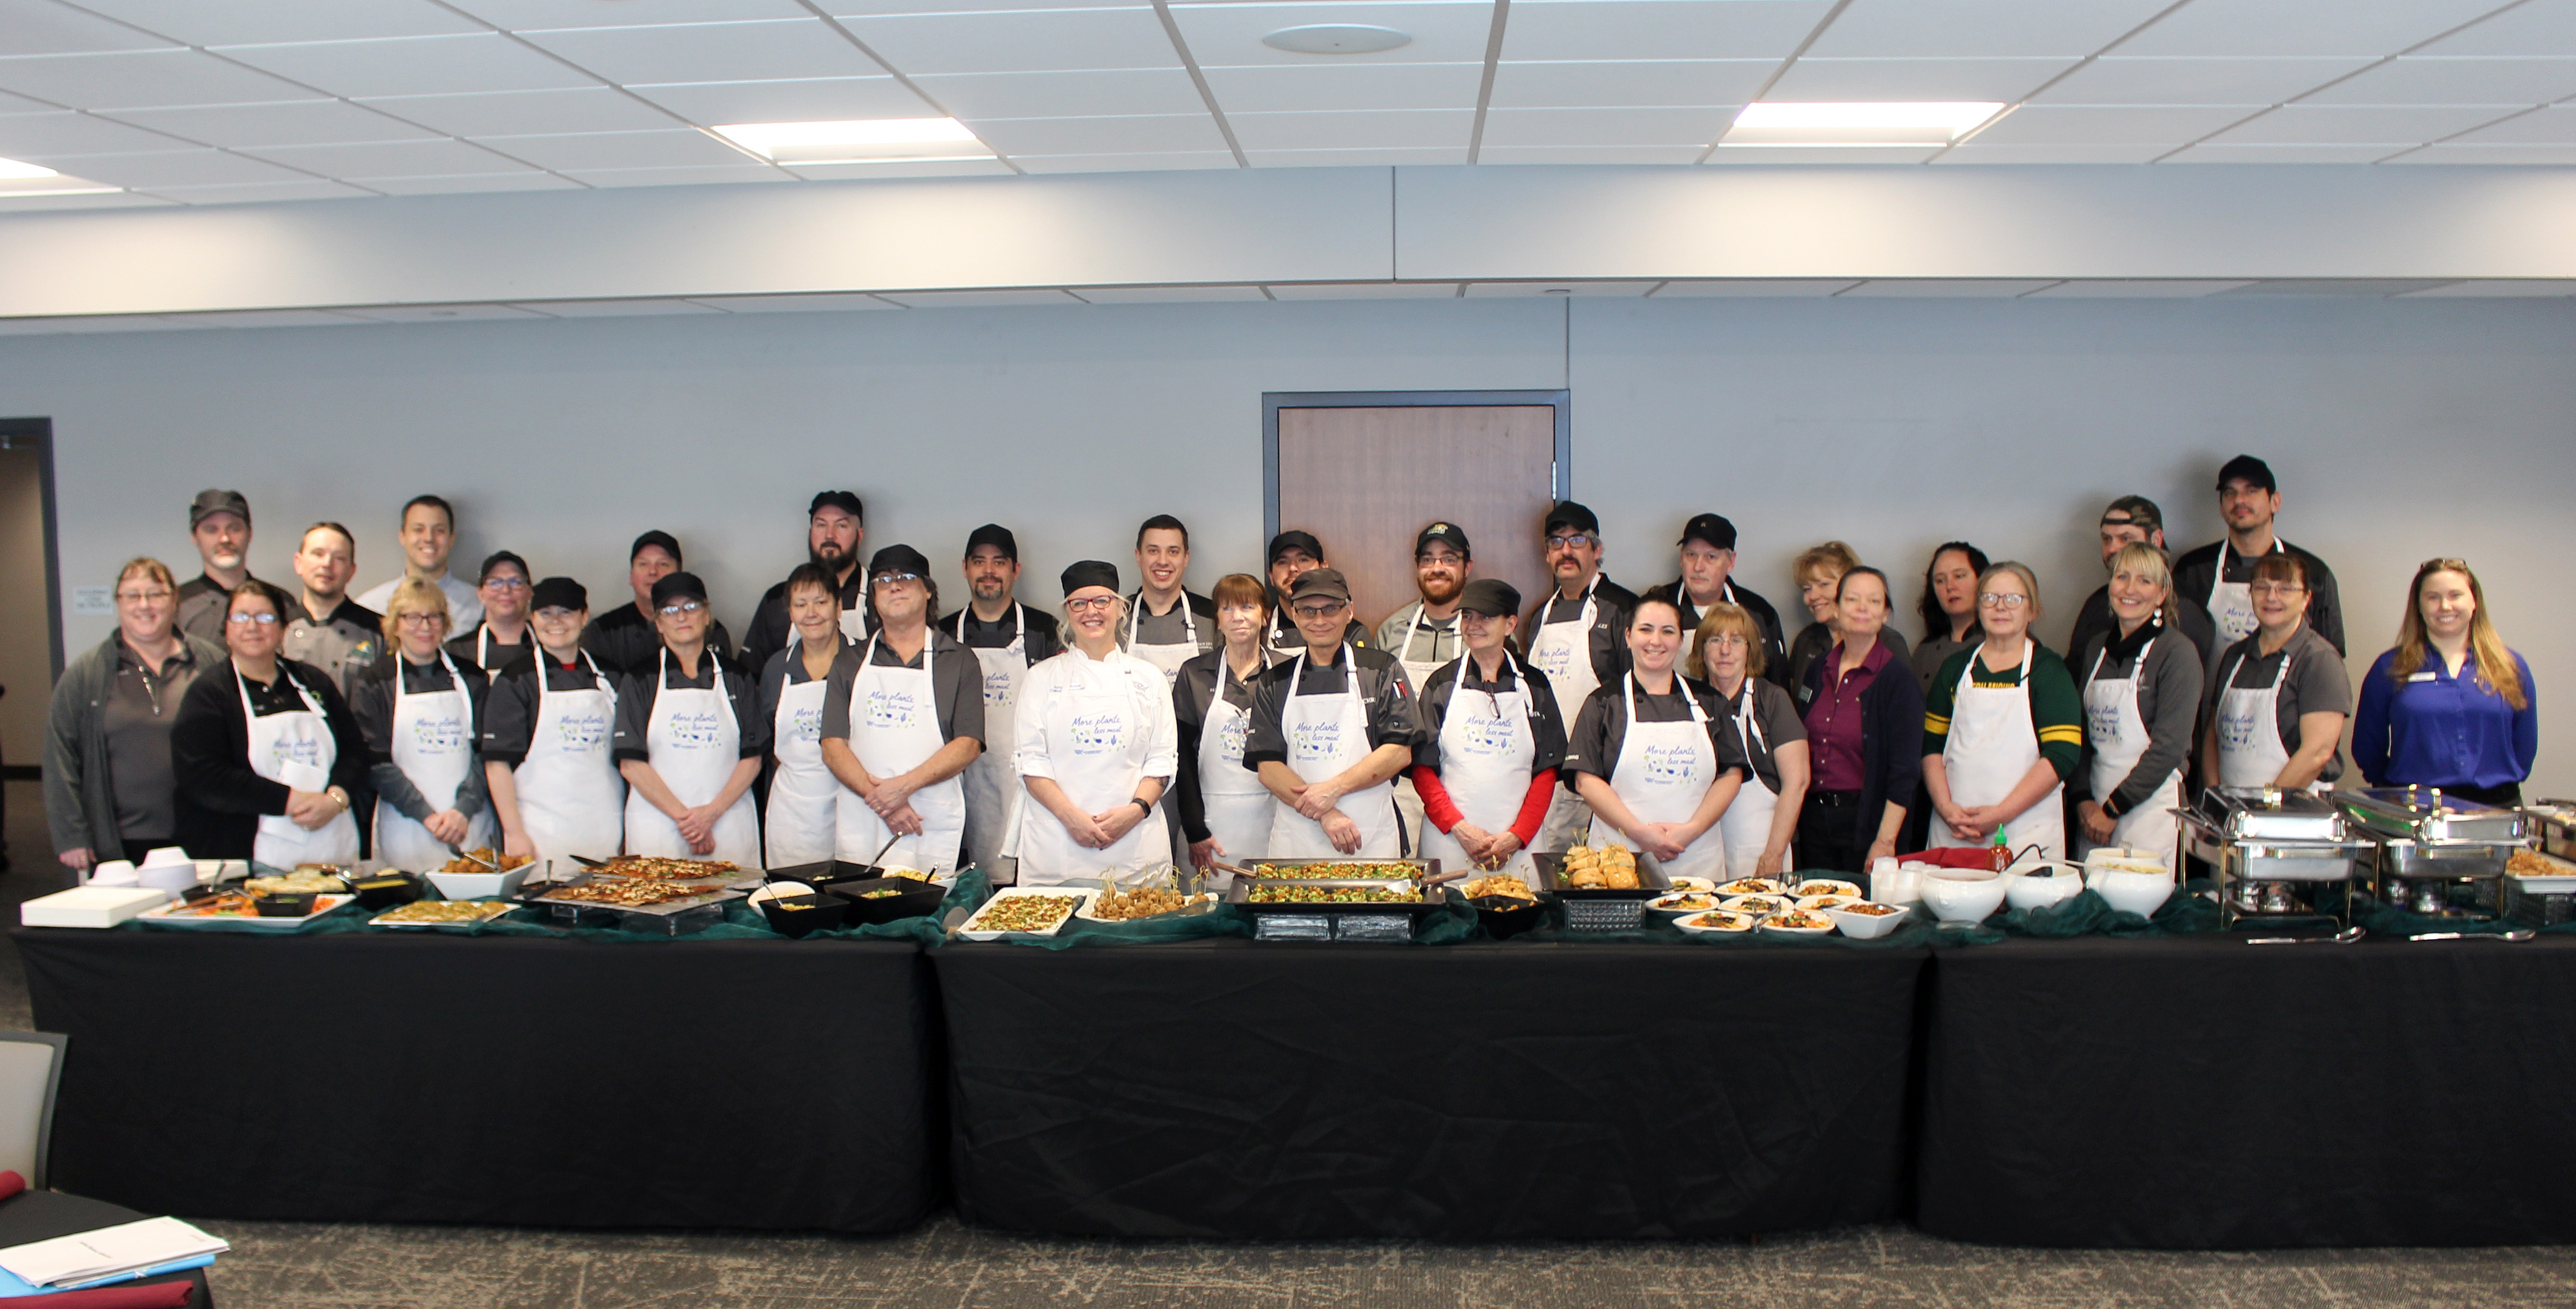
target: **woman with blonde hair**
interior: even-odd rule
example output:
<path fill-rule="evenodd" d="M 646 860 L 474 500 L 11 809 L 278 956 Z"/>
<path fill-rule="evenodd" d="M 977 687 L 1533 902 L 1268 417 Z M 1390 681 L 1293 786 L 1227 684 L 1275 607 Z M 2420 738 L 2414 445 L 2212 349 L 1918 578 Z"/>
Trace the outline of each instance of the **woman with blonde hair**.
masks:
<path fill-rule="evenodd" d="M 2085 649 L 2072 652 L 2086 722 L 2082 761 L 2068 784 L 2075 805 L 2077 858 L 2097 846 L 2125 846 L 2174 860 L 2178 847 L 2182 773 L 2188 764 L 2204 675 L 2197 645 L 2183 629 L 2168 562 L 2160 548 L 2131 542 L 2113 554 L 2106 594 L 2111 626 L 2090 634 Z"/>
<path fill-rule="evenodd" d="M 71 661 L 53 689 L 43 756 L 43 792 L 50 832 L 59 862 L 76 873 L 86 873 L 99 862 L 140 858 L 152 848 L 171 844 L 178 829 L 170 736 L 182 698 L 196 677 L 225 663 L 224 649 L 177 628 L 176 584 L 169 568 L 149 557 L 129 560 L 119 571 L 113 593 L 118 625 L 105 641 Z"/>
<path fill-rule="evenodd" d="M 1801 600 L 1813 619 L 1789 644 L 1786 654 L 1786 685 L 1795 688 L 1803 683 L 1808 666 L 1839 640 L 1838 615 L 1840 578 L 1863 563 L 1851 546 L 1839 540 L 1828 540 L 1799 553 L 1792 562 L 1792 575 L 1798 584 Z M 1890 626 L 1876 633 L 1875 643 L 1888 649 L 1899 664 L 1907 663 L 1911 654 L 1905 639 Z"/>
<path fill-rule="evenodd" d="M 1801 716 L 1789 692 L 1765 678 L 1764 631 L 1758 619 L 1746 608 L 1722 602 L 1710 606 L 1691 635 L 1685 671 L 1715 688 L 1748 766 L 1747 781 L 1720 818 L 1728 868 L 1734 876 L 1777 877 L 1792 866 L 1791 848 L 1810 779 L 1809 749 Z"/>
<path fill-rule="evenodd" d="M 2447 794 L 2498 805 L 2515 805 L 2536 756 L 2538 737 L 2535 684 L 2525 659 L 2504 645 L 2489 616 L 2482 586 L 2464 559 L 2438 558 L 2424 562 L 2414 576 L 2395 647 L 2379 656 L 2364 679 L 2355 716 L 2352 755 L 2363 776 L 2375 785 L 2439 786 Z"/>
<path fill-rule="evenodd" d="M 2041 612 L 2035 575 L 2025 564 L 2001 560 L 1979 576 L 1977 592 L 1980 642 L 1945 661 L 1924 701 L 1923 780 L 1934 809 L 1929 842 L 1933 848 L 2007 844 L 2017 853 L 2035 845 L 2044 859 L 2062 859 L 2066 853 L 2061 788 L 2077 767 L 2084 738 L 2082 706 L 2064 661 L 2029 635 Z"/>
<path fill-rule="evenodd" d="M 369 752 L 371 786 L 378 798 L 373 827 L 372 856 L 391 867 L 412 872 L 437 868 L 450 859 L 449 849 L 495 846 L 494 820 L 478 752 L 480 720 L 491 682 L 482 668 L 447 651 L 451 609 L 441 584 L 425 577 L 405 577 L 395 584 L 381 621 L 388 651 L 352 681 L 349 703 Z"/>

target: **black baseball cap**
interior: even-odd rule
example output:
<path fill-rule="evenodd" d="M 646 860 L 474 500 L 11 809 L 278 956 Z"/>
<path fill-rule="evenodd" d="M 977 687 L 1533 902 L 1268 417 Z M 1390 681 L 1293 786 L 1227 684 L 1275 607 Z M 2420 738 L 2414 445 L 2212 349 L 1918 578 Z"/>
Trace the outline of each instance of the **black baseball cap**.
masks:
<path fill-rule="evenodd" d="M 1272 538 L 1268 547 L 1266 558 L 1267 564 L 1276 564 L 1285 553 L 1292 549 L 1301 551 L 1319 562 L 1326 558 L 1319 541 L 1309 532 L 1291 529 L 1280 533 Z"/>
<path fill-rule="evenodd" d="M 677 599 L 694 599 L 704 603 L 708 598 L 706 588 L 700 578 L 688 571 L 676 571 L 659 578 L 651 588 L 650 599 L 654 608 L 659 609 Z"/>
<path fill-rule="evenodd" d="M 2160 508 L 2149 498 L 2137 495 L 2126 495 L 2112 501 L 2105 509 L 2102 521 L 2104 525 L 2113 524 L 2112 514 L 2126 515 L 2126 524 L 2143 528 L 2151 533 L 2162 530 L 2164 525 Z"/>
<path fill-rule="evenodd" d="M 1728 518 L 1713 513 L 1700 513 L 1692 517 L 1686 524 L 1677 545 L 1699 540 L 1718 550 L 1734 550 L 1737 545 L 1737 530 Z"/>
<path fill-rule="evenodd" d="M 1078 591 L 1090 587 L 1100 587 L 1115 593 L 1119 590 L 1119 577 L 1115 564 L 1096 560 L 1083 560 L 1066 567 L 1060 577 L 1064 595 L 1069 598 Z"/>
<path fill-rule="evenodd" d="M 503 550 L 492 554 L 483 561 L 477 574 L 478 582 L 488 581 L 496 567 L 506 564 L 515 567 L 523 579 L 530 579 L 533 575 L 525 560 L 514 552 Z"/>
<path fill-rule="evenodd" d="M 2219 471 L 2217 489 L 2224 490 L 2230 481 L 2241 480 L 2268 492 L 2277 493 L 2278 487 L 2272 471 L 2266 462 L 2248 454 L 2239 454 L 2226 462 Z"/>
<path fill-rule="evenodd" d="M 630 564 L 647 547 L 658 547 L 670 555 L 677 566 L 684 562 L 679 543 L 670 533 L 656 528 L 645 532 L 635 538 L 630 548 Z"/>
<path fill-rule="evenodd" d="M 1569 500 L 1556 503 L 1549 512 L 1543 523 L 1543 531 L 1552 533 L 1559 527 L 1570 527 L 1581 532 L 1597 536 L 1600 530 L 1598 518 L 1587 506 Z"/>
<path fill-rule="evenodd" d="M 1015 563 L 1019 560 L 1015 537 L 1010 530 L 997 524 L 988 523 L 975 529 L 968 537 L 963 557 L 971 558 L 979 548 L 989 545 L 997 548 L 1005 558 Z"/>
<path fill-rule="evenodd" d="M 1466 534 L 1458 525 L 1445 521 L 1435 521 L 1422 529 L 1417 538 L 1415 553 L 1418 558 L 1427 545 L 1435 541 L 1445 542 L 1454 548 L 1462 558 L 1472 559 L 1472 554 Z"/>
<path fill-rule="evenodd" d="M 231 513 L 239 517 L 247 524 L 250 520 L 250 511 L 245 497 L 239 491 L 210 488 L 198 493 L 190 505 L 189 524 L 191 531 L 208 515 L 219 512 Z"/>
<path fill-rule="evenodd" d="M 1521 597 L 1515 588 L 1501 578 L 1472 578 L 1463 589 L 1458 603 L 1461 610 L 1474 612 L 1491 617 L 1512 617 L 1520 612 Z"/>
<path fill-rule="evenodd" d="M 816 494 L 809 506 L 809 517 L 824 507 L 836 507 L 864 522 L 864 512 L 861 500 L 855 493 L 844 490 L 827 490 Z"/>
<path fill-rule="evenodd" d="M 898 543 L 886 546 L 875 553 L 869 562 L 868 571 L 870 578 L 893 573 L 910 573 L 927 578 L 929 571 L 929 561 L 919 551 L 908 545 Z"/>
<path fill-rule="evenodd" d="M 586 611 L 588 607 L 586 588 L 578 581 L 570 577 L 559 576 L 542 579 L 532 589 L 531 612 L 557 607 L 578 612 Z"/>
<path fill-rule="evenodd" d="M 1290 603 L 1313 596 L 1323 596 L 1347 602 L 1352 598 L 1345 578 L 1339 570 L 1330 568 L 1317 568 L 1300 575 L 1290 587 Z"/>

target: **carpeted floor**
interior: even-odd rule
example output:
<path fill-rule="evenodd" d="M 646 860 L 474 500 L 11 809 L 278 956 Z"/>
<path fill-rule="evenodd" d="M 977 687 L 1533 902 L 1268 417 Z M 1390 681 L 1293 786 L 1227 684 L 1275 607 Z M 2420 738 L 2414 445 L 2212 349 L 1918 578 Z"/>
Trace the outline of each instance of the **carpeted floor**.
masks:
<path fill-rule="evenodd" d="M 234 1244 L 211 1278 L 226 1309 L 626 1309 L 631 1306 L 684 1306 L 688 1309 L 809 1309 L 826 1304 L 898 1309 L 1124 1308 L 1235 1309 L 1528 1306 L 1569 1309 L 1615 1306 L 1878 1306 L 2147 1309 L 2159 1307 L 2429 1309 L 2576 1305 L 2576 1249 L 2393 1250 L 2199 1254 L 1991 1249 L 1940 1242 L 1902 1227 L 1857 1229 L 1744 1243 L 1578 1243 L 1448 1246 L 1403 1242 L 1301 1244 L 1069 1241 L 978 1231 L 943 1215 L 913 1233 L 881 1238 L 725 1233 L 608 1232 L 203 1221 Z M 16 868 L 0 882 L 0 911 L 66 883 L 50 860 L 35 783 L 9 782 L 7 837 Z M 0 1027 L 29 1026 L 24 982 L 14 953 L 0 937 Z"/>

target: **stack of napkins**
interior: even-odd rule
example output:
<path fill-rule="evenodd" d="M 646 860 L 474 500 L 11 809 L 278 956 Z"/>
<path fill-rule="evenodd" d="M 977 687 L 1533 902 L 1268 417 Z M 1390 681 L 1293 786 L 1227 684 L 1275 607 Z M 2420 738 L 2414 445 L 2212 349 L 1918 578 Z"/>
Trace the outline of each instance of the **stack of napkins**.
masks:
<path fill-rule="evenodd" d="M 31 1288 L 75 1289 L 206 1265 L 229 1248 L 227 1243 L 175 1218 L 160 1216 L 73 1235 L 0 1249 L 0 1270 Z"/>
<path fill-rule="evenodd" d="M 107 928 L 143 913 L 173 898 L 170 891 L 153 887 L 115 886 L 95 882 L 22 902 L 21 921 L 24 926 Z"/>

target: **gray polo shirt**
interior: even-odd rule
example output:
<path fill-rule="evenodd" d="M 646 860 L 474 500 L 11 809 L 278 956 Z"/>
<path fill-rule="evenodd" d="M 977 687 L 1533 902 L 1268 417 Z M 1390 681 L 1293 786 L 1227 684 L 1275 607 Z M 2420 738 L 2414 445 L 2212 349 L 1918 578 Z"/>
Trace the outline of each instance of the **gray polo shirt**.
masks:
<path fill-rule="evenodd" d="M 2280 678 L 2276 715 L 2278 733 L 2287 751 L 2294 755 L 2301 749 L 2300 717 L 2304 714 L 2330 712 L 2351 716 L 2353 701 L 2350 680 L 2340 655 L 2314 628 L 2304 623 L 2281 650 L 2266 658 L 2259 653 L 2260 632 L 2246 638 L 2223 652 L 2203 699 L 2204 722 L 2213 720 L 2220 699 L 2229 688 L 2263 688 Z M 2330 782 L 2339 778 L 2345 768 L 2341 749 L 2326 764 L 2318 780 Z"/>
<path fill-rule="evenodd" d="M 1418 600 L 1393 613 L 1379 625 L 1376 634 L 1377 646 L 1405 663 L 1438 666 L 1451 662 L 1460 655 L 1458 614 L 1454 611 L 1446 619 L 1426 619 L 1421 616 L 1422 603 Z"/>
<path fill-rule="evenodd" d="M 128 841 L 169 838 L 176 832 L 174 775 L 171 760 L 170 733 L 183 694 L 200 671 L 191 648 L 182 640 L 176 653 L 157 673 L 120 638 L 116 643 L 117 658 L 113 682 L 103 707 L 103 720 L 119 834 Z"/>
<path fill-rule="evenodd" d="M 286 630 L 279 657 L 296 660 L 322 671 L 345 697 L 359 674 L 373 665 L 385 649 L 380 614 L 345 598 L 324 621 L 315 621 L 299 599 L 286 612 Z"/>

